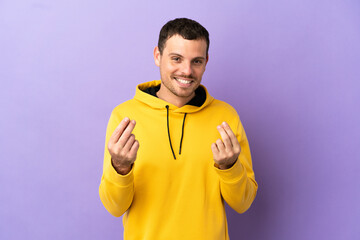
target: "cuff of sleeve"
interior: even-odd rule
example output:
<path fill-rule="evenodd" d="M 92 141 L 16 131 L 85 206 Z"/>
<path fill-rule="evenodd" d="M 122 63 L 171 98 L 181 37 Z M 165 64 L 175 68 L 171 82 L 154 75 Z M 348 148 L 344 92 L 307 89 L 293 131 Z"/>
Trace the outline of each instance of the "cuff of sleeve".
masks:
<path fill-rule="evenodd" d="M 239 159 L 238 158 L 234 165 L 230 168 L 228 169 L 222 170 L 214 166 L 215 171 L 217 172 L 221 180 L 225 182 L 234 182 L 238 181 L 242 177 L 245 172 L 245 171 Z"/>
<path fill-rule="evenodd" d="M 110 164 L 105 172 L 105 177 L 110 180 L 110 181 L 122 186 L 126 186 L 132 184 L 134 179 L 133 171 L 134 167 L 134 165 L 128 174 L 124 175 L 118 174 L 111 164 Z"/>

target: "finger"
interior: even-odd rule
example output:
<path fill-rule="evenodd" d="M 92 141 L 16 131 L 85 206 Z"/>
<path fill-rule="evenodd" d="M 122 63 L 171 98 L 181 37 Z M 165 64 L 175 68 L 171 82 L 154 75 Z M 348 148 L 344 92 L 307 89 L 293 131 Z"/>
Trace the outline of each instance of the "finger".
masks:
<path fill-rule="evenodd" d="M 231 140 L 229 136 L 225 130 L 223 125 L 219 125 L 217 128 L 221 136 L 221 137 L 226 149 L 232 149 L 233 146 L 232 145 Z"/>
<path fill-rule="evenodd" d="M 240 148 L 240 144 L 237 138 L 236 137 L 236 136 L 230 127 L 226 122 L 222 122 L 224 123 L 222 124 L 224 128 L 224 129 L 229 137 L 232 145 L 235 148 Z"/>
<path fill-rule="evenodd" d="M 225 150 L 225 146 L 221 139 L 217 139 L 215 143 L 219 151 L 219 153 L 226 151 Z"/>
<path fill-rule="evenodd" d="M 137 152 L 139 148 L 139 142 L 136 140 L 135 140 L 129 152 L 129 157 L 132 158 L 136 158 Z"/>
<path fill-rule="evenodd" d="M 124 147 L 130 136 L 134 128 L 136 123 L 135 120 L 131 120 L 128 125 L 123 132 L 120 137 L 117 144 L 121 145 L 120 146 L 120 147 Z"/>
<path fill-rule="evenodd" d="M 219 149 L 218 149 L 216 144 L 214 143 L 212 143 L 211 148 L 211 149 L 213 153 L 213 154 L 217 156 L 219 153 Z"/>
<path fill-rule="evenodd" d="M 135 135 L 133 134 L 131 134 L 124 146 L 123 149 L 125 152 L 129 152 L 131 148 L 135 141 Z"/>
<path fill-rule="evenodd" d="M 115 130 L 114 131 L 109 140 L 110 143 L 116 143 L 119 139 L 121 135 L 129 123 L 129 118 L 127 117 L 125 117 L 119 124 Z"/>

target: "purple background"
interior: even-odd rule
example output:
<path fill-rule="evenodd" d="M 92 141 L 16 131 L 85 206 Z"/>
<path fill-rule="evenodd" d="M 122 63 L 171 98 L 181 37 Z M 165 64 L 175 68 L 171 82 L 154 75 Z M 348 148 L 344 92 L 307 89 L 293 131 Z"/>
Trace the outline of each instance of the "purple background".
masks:
<path fill-rule="evenodd" d="M 196 19 L 208 29 L 211 35 L 210 58 L 203 81 L 212 95 L 233 105 L 239 113 L 248 135 L 253 156 L 254 169 L 259 186 L 259 192 L 251 209 L 242 216 L 227 208 L 231 239 L 272 239 L 276 240 L 331 239 L 360 239 L 360 190 L 357 176 L 360 169 L 360 112 L 360 4 L 359 0 L 229 1 L 91 1 L 87 0 L 21 1 L 2 0 L 0 4 L 0 161 L 0 239 L 122 239 L 122 219 L 112 217 L 101 204 L 98 194 L 102 165 L 106 125 L 112 109 L 121 102 L 133 97 L 137 83 L 158 79 L 159 72 L 153 61 L 152 53 L 161 27 L 165 22 L 176 17 L 187 17 Z"/>

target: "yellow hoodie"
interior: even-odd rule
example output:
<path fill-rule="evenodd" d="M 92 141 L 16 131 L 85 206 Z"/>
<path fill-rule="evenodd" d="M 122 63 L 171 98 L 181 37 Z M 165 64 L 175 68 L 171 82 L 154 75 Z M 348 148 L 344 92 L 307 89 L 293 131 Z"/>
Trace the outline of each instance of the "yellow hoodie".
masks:
<path fill-rule="evenodd" d="M 113 110 L 107 127 L 103 171 L 99 192 L 102 203 L 111 214 L 117 217 L 123 215 L 124 240 L 170 240 L 174 239 L 189 240 L 218 240 L 229 239 L 224 204 L 224 200 L 237 212 L 242 213 L 249 208 L 255 197 L 258 187 L 253 173 L 250 151 L 246 135 L 236 111 L 229 105 L 210 96 L 204 86 L 200 86 L 206 94 L 206 101 L 200 106 L 186 105 L 179 108 L 169 103 L 143 91 L 150 87 L 158 86 L 161 81 L 154 81 L 138 85 L 134 99 L 122 103 Z M 119 175 L 111 165 L 111 157 L 107 149 L 108 140 L 124 116 L 137 121 L 133 132 L 140 144 L 136 160 L 131 171 L 126 175 Z M 237 161 L 230 169 L 222 170 L 215 167 L 211 149 L 211 144 L 220 138 L 217 128 L 223 121 L 227 122 L 236 135 L 241 145 L 241 153 Z"/>

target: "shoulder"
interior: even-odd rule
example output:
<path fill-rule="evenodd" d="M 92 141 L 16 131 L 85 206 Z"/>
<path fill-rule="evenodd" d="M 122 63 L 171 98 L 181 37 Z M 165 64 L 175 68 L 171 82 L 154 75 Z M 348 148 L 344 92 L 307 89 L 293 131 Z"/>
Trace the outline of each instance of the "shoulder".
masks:
<path fill-rule="evenodd" d="M 218 113 L 235 116 L 238 116 L 238 114 L 236 110 L 229 104 L 223 101 L 216 99 L 214 99 L 210 105 L 209 104 L 209 108 L 213 111 L 216 111 Z"/>
<path fill-rule="evenodd" d="M 128 100 L 118 105 L 113 109 L 112 113 L 114 114 L 118 113 L 122 113 L 130 110 L 135 106 L 136 102 L 136 101 L 133 100 L 135 99 L 132 99 Z"/>
<path fill-rule="evenodd" d="M 114 107 L 111 113 L 110 120 L 116 121 L 119 122 L 125 117 L 130 117 L 131 113 L 134 109 L 136 107 L 135 104 L 136 104 L 133 98 L 129 100 L 124 102 Z"/>
<path fill-rule="evenodd" d="M 242 133 L 244 130 L 241 120 L 238 113 L 233 106 L 225 102 L 220 100 L 214 99 L 214 100 L 211 105 L 213 106 L 210 106 L 214 109 L 213 111 L 213 115 L 216 114 L 217 118 L 221 119 L 221 121 L 226 121 L 230 126 L 232 130 L 238 134 L 242 135 Z"/>

